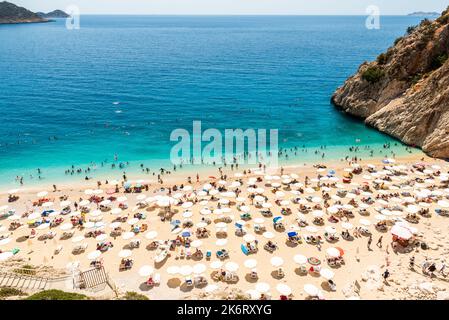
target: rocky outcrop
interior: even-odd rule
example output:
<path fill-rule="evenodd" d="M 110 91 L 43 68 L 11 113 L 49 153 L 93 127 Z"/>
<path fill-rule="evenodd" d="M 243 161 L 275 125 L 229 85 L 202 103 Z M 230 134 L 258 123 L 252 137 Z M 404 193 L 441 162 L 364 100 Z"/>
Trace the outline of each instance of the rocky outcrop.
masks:
<path fill-rule="evenodd" d="M 332 97 L 332 102 L 344 111 L 350 114 L 364 119 L 367 124 L 400 140 L 407 144 L 420 147 L 432 157 L 449 158 L 449 7 L 436 21 L 424 20 L 416 27 L 410 27 L 407 31 L 407 35 L 396 40 L 395 45 L 379 56 L 376 61 L 362 64 L 356 74 L 349 78 L 342 87 L 338 88 Z"/>
<path fill-rule="evenodd" d="M 50 20 L 45 19 L 30 11 L 22 7 L 17 6 L 14 4 L 4 1 L 0 3 L 0 24 L 7 24 L 26 23 L 30 23 L 47 22 Z"/>
<path fill-rule="evenodd" d="M 38 12 L 36 14 L 41 17 L 44 18 L 52 18 L 50 19 L 57 18 L 68 18 L 69 16 L 68 14 L 61 10 L 55 10 L 53 11 L 48 13 Z"/>

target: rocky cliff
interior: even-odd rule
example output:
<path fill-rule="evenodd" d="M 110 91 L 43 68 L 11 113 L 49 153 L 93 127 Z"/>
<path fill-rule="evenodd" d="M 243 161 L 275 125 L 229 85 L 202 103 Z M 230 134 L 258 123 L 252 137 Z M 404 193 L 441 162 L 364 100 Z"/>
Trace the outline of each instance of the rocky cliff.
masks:
<path fill-rule="evenodd" d="M 53 11 L 48 13 L 38 12 L 36 14 L 41 17 L 44 18 L 66 18 L 70 16 L 62 10 L 55 10 Z"/>
<path fill-rule="evenodd" d="M 48 22 L 48 20 L 38 16 L 38 15 L 22 7 L 17 6 L 8 2 L 4 1 L 0 3 L 0 24 L 28 23 L 44 22 Z"/>
<path fill-rule="evenodd" d="M 359 68 L 356 74 L 346 80 L 343 86 L 337 89 L 332 98 L 333 104 L 346 112 L 364 119 L 367 124 L 401 140 L 406 144 L 420 147 L 430 156 L 449 159 L 449 7 L 440 17 L 433 21 L 425 19 L 417 27 L 409 27 L 405 36 L 396 40 L 394 46 L 390 47 L 386 52 L 379 55 L 376 61 L 363 63 Z"/>

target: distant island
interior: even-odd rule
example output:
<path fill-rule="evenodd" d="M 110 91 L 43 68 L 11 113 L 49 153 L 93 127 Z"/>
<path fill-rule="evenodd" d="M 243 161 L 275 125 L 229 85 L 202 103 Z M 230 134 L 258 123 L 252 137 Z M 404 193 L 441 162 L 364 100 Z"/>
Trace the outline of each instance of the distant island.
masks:
<path fill-rule="evenodd" d="M 66 13 L 60 10 L 56 10 L 46 14 L 44 13 L 35 13 L 27 9 L 6 1 L 2 1 L 4 2 L 0 2 L 0 24 L 9 24 L 32 23 L 38 23 L 51 22 L 50 18 L 65 18 L 69 16 Z"/>
<path fill-rule="evenodd" d="M 54 11 L 47 13 L 39 12 L 35 13 L 42 18 L 68 18 L 69 16 L 68 14 L 61 10 L 54 10 Z"/>
<path fill-rule="evenodd" d="M 425 16 L 438 16 L 441 14 L 437 12 L 429 12 L 417 11 L 419 12 L 414 12 L 407 15 L 410 16 L 416 16 L 420 17 Z"/>

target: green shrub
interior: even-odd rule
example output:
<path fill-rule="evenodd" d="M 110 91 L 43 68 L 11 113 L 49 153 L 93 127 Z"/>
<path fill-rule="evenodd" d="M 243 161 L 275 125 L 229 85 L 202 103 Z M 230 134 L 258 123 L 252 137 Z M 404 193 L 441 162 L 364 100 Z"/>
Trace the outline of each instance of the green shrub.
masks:
<path fill-rule="evenodd" d="M 142 294 L 135 292 L 125 292 L 127 293 L 123 296 L 122 300 L 148 300 L 150 299 L 146 296 Z"/>
<path fill-rule="evenodd" d="M 399 37 L 394 41 L 394 45 L 397 45 L 403 38 L 404 37 Z"/>
<path fill-rule="evenodd" d="M 65 292 L 60 290 L 56 290 L 52 289 L 54 290 L 46 290 L 32 295 L 26 298 L 26 300 L 85 300 L 89 298 L 85 295 L 76 293 Z"/>
<path fill-rule="evenodd" d="M 407 28 L 407 32 L 406 30 L 407 34 L 411 35 L 409 34 L 413 33 L 413 31 L 418 27 L 416 26 L 410 26 Z"/>
<path fill-rule="evenodd" d="M 18 289 L 6 287 L 2 287 L 1 289 L 0 287 L 0 299 L 13 296 L 22 296 L 27 295 L 27 294 Z"/>
<path fill-rule="evenodd" d="M 448 55 L 444 53 L 434 57 L 432 60 L 431 65 L 431 69 L 434 70 L 435 70 L 439 68 L 447 61 L 448 57 Z"/>
<path fill-rule="evenodd" d="M 376 83 L 385 75 L 384 71 L 380 68 L 376 66 L 372 67 L 370 67 L 365 70 L 362 74 L 362 79 L 363 79 L 373 84 Z"/>

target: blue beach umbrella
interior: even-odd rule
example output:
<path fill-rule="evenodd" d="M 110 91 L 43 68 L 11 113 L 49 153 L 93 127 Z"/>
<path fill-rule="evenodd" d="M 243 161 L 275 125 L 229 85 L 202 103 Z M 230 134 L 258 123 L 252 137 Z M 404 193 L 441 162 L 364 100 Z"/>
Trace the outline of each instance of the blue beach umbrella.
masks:
<path fill-rule="evenodd" d="M 189 232 L 183 232 L 182 235 L 182 237 L 187 238 L 185 237 L 190 237 L 191 235 L 191 233 Z"/>
<path fill-rule="evenodd" d="M 279 221 L 283 219 L 283 217 L 282 216 L 278 216 L 274 218 L 273 219 L 273 223 L 277 223 Z"/>
<path fill-rule="evenodd" d="M 288 237 L 294 237 L 298 235 L 297 232 L 288 232 L 287 236 L 288 234 Z"/>
<path fill-rule="evenodd" d="M 239 223 L 235 223 L 235 225 L 236 227 L 241 229 L 242 228 L 244 227 L 240 224 Z"/>

